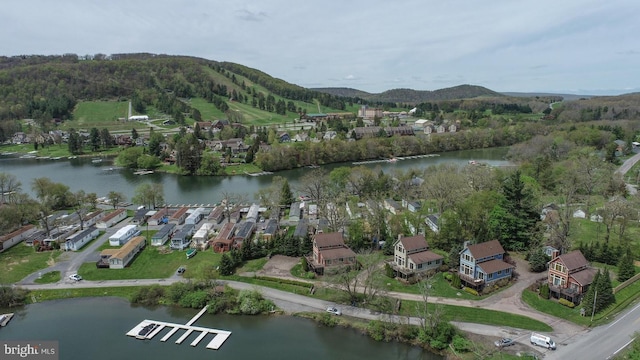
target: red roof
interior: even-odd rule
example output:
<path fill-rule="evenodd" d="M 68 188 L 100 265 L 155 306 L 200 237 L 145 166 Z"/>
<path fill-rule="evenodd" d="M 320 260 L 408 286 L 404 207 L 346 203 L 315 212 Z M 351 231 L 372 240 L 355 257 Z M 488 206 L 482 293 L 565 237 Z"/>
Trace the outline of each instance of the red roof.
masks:
<path fill-rule="evenodd" d="M 341 233 L 337 232 L 331 233 L 321 233 L 315 235 L 314 240 L 318 249 L 329 247 L 344 246 L 344 241 Z"/>

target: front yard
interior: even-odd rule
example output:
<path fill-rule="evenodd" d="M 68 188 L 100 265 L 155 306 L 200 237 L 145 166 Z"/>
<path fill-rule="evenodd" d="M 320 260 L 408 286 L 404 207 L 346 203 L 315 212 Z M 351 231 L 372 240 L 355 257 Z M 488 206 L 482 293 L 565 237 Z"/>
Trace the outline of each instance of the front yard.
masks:
<path fill-rule="evenodd" d="M 97 268 L 94 262 L 84 263 L 80 268 L 78 272 L 84 279 L 93 281 L 104 280 L 150 279 L 166 278 L 172 276 L 180 266 L 184 266 L 188 270 L 184 273 L 184 277 L 193 277 L 200 272 L 198 270 L 204 265 L 210 265 L 217 266 L 221 256 L 213 251 L 204 251 L 198 252 L 195 256 L 190 259 L 186 259 L 186 251 L 170 250 L 166 247 L 155 247 L 147 246 L 142 252 L 138 254 L 128 267 L 121 269 Z"/>
<path fill-rule="evenodd" d="M 59 250 L 40 252 L 35 252 L 34 248 L 20 243 L 1 253 L 0 254 L 0 284 L 8 284 L 17 282 L 29 275 L 54 264 L 62 252 Z"/>

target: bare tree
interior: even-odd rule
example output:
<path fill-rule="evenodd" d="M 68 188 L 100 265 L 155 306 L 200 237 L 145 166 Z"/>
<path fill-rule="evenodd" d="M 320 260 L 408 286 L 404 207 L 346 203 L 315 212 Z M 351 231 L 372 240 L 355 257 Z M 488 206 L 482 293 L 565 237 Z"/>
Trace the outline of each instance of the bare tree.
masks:
<path fill-rule="evenodd" d="M 121 203 L 125 201 L 126 199 L 125 195 L 120 192 L 114 191 L 110 191 L 107 195 L 107 199 L 109 200 L 109 204 L 113 205 L 113 209 L 117 209 L 115 208 Z"/>
<path fill-rule="evenodd" d="M 616 224 L 616 221 L 621 222 L 625 222 L 627 218 L 631 215 L 632 209 L 631 205 L 628 200 L 621 196 L 616 196 L 605 203 L 604 208 L 602 212 L 603 222 L 605 226 L 605 243 L 609 242 L 611 232 Z M 624 232 L 625 225 L 621 225 L 622 232 Z"/>
<path fill-rule="evenodd" d="M 434 302 L 430 311 L 429 298 L 431 294 L 433 281 L 433 277 L 428 277 L 419 282 L 418 284 L 423 300 L 416 303 L 416 312 L 420 321 L 420 326 L 423 331 L 435 330 L 443 320 L 444 308 Z"/>
<path fill-rule="evenodd" d="M 465 197 L 466 193 L 464 190 L 469 188 L 464 184 L 464 177 L 460 176 L 460 169 L 457 165 L 449 164 L 443 164 L 438 166 L 432 167 L 425 171 L 425 181 L 423 184 L 423 189 L 425 194 L 436 202 L 438 208 L 438 212 L 442 213 L 446 210 L 455 207 L 457 203 Z"/>
<path fill-rule="evenodd" d="M 21 183 L 16 177 L 16 176 L 8 173 L 0 172 L 0 204 L 11 203 L 14 196 L 21 191 Z"/>

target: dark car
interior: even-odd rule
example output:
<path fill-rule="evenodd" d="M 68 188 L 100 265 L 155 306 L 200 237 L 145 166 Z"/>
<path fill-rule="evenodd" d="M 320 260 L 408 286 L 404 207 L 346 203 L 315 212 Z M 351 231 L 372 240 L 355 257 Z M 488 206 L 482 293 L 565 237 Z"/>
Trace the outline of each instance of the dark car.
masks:
<path fill-rule="evenodd" d="M 182 275 L 186 270 L 186 268 L 184 267 L 179 267 L 177 271 L 177 274 Z"/>
<path fill-rule="evenodd" d="M 506 347 L 511 346 L 515 344 L 514 340 L 510 338 L 503 338 L 494 342 L 494 344 L 498 347 L 503 348 L 501 347 Z"/>

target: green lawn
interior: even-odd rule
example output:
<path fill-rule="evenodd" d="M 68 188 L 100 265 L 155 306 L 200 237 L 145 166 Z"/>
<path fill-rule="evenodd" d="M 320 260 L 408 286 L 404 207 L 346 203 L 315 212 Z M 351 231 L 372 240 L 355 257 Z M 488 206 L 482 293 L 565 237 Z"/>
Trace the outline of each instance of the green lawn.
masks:
<path fill-rule="evenodd" d="M 80 127 L 94 127 L 96 123 L 103 126 L 117 122 L 119 118 L 128 118 L 128 101 L 84 101 L 77 104 L 73 114 L 73 121 Z"/>
<path fill-rule="evenodd" d="M 475 296 L 459 289 L 453 288 L 445 278 L 443 273 L 437 273 L 432 279 L 430 296 L 462 299 L 469 300 L 480 300 L 488 296 Z M 420 294 L 421 292 L 419 284 L 407 285 L 395 279 L 391 279 L 387 277 L 381 272 L 377 275 L 383 280 L 379 280 L 385 284 L 385 290 L 388 291 L 416 294 Z"/>
<path fill-rule="evenodd" d="M 31 304 L 34 300 L 37 302 L 69 298 L 86 297 L 94 297 L 111 296 L 131 299 L 131 296 L 138 291 L 139 287 L 133 286 L 129 287 L 120 287 L 98 288 L 80 288 L 66 289 L 44 290 L 32 290 L 27 298 L 27 299 Z"/>
<path fill-rule="evenodd" d="M 58 250 L 53 251 L 36 253 L 33 248 L 20 243 L 1 253 L 0 254 L 0 284 L 8 284 L 17 282 L 29 275 L 53 265 L 62 252 Z"/>
<path fill-rule="evenodd" d="M 35 284 L 36 283 L 40 284 L 55 283 L 61 280 L 61 275 L 59 271 L 53 271 L 44 274 L 40 277 L 35 280 Z"/>
<path fill-rule="evenodd" d="M 211 251 L 198 252 L 197 255 L 190 259 L 186 259 L 186 251 L 180 251 L 174 250 L 162 251 L 158 248 L 148 246 L 138 255 L 129 266 L 123 269 L 101 269 L 96 267 L 94 262 L 84 263 L 80 268 L 78 272 L 84 279 L 93 281 L 106 280 L 145 279 L 168 278 L 181 266 L 185 266 L 188 270 L 184 277 L 193 277 L 197 268 L 204 264 L 210 264 L 217 265 L 220 259 L 220 255 Z M 163 250 L 168 248 L 161 247 Z"/>
<path fill-rule="evenodd" d="M 268 261 L 268 258 L 264 257 L 262 258 L 247 261 L 244 265 L 236 270 L 236 274 L 240 274 L 248 272 L 255 272 L 261 270 Z"/>

